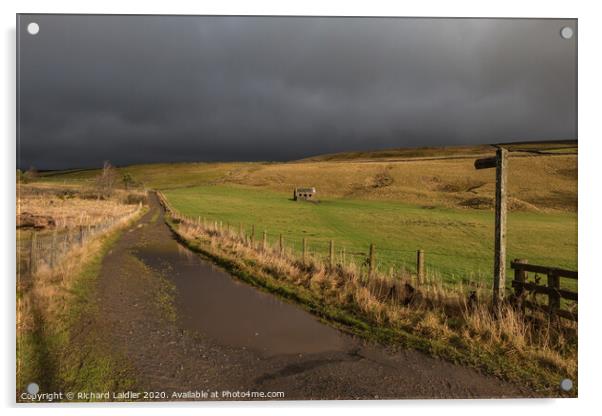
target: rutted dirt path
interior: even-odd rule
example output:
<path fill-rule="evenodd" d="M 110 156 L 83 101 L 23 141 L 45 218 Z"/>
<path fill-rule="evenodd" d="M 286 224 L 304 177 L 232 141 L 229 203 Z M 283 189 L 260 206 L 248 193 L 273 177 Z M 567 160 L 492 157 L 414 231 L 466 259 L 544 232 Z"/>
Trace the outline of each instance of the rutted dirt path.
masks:
<path fill-rule="evenodd" d="M 360 340 L 329 327 L 301 309 L 239 282 L 178 244 L 163 221 L 163 211 L 153 196 L 149 212 L 122 236 L 103 261 L 99 282 L 100 328 L 116 357 L 124 357 L 138 390 L 165 392 L 170 399 L 172 392 L 215 391 L 231 391 L 284 392 L 284 399 L 354 399 L 509 397 L 525 397 L 530 393 L 495 378 L 409 350 L 390 353 L 380 346 L 366 345 Z"/>

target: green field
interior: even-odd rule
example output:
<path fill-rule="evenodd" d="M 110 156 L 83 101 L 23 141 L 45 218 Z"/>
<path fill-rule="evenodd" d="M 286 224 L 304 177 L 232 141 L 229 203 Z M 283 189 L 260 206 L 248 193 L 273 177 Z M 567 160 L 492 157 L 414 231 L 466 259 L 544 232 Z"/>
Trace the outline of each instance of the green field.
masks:
<path fill-rule="evenodd" d="M 190 217 L 204 217 L 209 221 L 221 221 L 237 230 L 241 222 L 248 233 L 255 224 L 256 238 L 260 238 L 263 231 L 267 231 L 270 242 L 275 242 L 281 232 L 286 244 L 299 252 L 303 236 L 308 239 L 311 252 L 326 257 L 329 239 L 335 240 L 336 254 L 340 255 L 340 249 L 345 248 L 347 262 L 353 258 L 357 265 L 365 258 L 370 242 L 376 245 L 378 267 L 384 271 L 394 268 L 404 268 L 414 272 L 416 249 L 423 249 L 426 253 L 427 271 L 446 282 L 488 280 L 492 273 L 493 230 L 494 220 L 493 211 L 436 207 L 425 207 L 389 201 L 377 201 L 343 198 L 321 199 L 320 203 L 298 202 L 291 201 L 291 194 L 242 185 L 208 185 L 165 190 L 164 194 L 177 210 Z M 577 213 L 510 212 L 508 223 L 508 259 L 527 258 L 531 263 L 572 269 L 577 269 Z"/>

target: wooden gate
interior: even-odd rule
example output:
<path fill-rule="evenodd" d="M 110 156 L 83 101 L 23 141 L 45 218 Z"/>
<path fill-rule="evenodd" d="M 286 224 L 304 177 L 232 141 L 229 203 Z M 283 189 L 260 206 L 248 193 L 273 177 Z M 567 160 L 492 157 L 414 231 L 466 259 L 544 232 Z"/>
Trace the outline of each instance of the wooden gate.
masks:
<path fill-rule="evenodd" d="M 572 279 L 576 281 L 578 277 L 577 271 L 573 271 L 557 268 L 528 264 L 527 260 L 517 259 L 510 264 L 514 272 L 514 280 L 511 282 L 515 292 L 515 296 L 517 303 L 521 309 L 528 308 L 546 313 L 553 319 L 560 317 L 571 320 L 577 321 L 577 311 L 568 310 L 562 308 L 562 299 L 573 301 L 577 304 L 578 298 L 578 294 L 572 290 L 561 289 L 561 278 Z M 527 299 L 529 294 L 540 294 L 547 295 L 548 300 L 547 305 L 542 305 L 534 301 Z M 547 285 L 539 284 L 540 275 L 547 276 Z M 535 278 L 535 281 L 528 281 L 529 277 Z M 529 272 L 533 276 L 528 276 Z"/>

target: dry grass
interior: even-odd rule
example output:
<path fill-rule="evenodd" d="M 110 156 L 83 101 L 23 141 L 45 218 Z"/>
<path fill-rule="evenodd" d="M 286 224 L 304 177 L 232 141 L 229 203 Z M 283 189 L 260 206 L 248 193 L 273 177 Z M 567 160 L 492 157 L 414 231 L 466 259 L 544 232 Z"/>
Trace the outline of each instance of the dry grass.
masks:
<path fill-rule="evenodd" d="M 64 310 L 67 303 L 66 299 L 69 295 L 73 284 L 73 279 L 84 264 L 99 251 L 101 242 L 105 235 L 124 227 L 141 212 L 140 208 L 137 208 L 128 215 L 122 217 L 110 228 L 103 233 L 95 236 L 86 241 L 82 246 L 74 244 L 66 255 L 58 261 L 55 267 L 51 268 L 48 264 L 42 263 L 35 273 L 27 279 L 18 279 L 18 290 L 20 295 L 17 304 L 17 333 L 33 329 L 32 308 L 36 308 L 46 319 L 51 320 Z"/>
<path fill-rule="evenodd" d="M 127 199 L 131 192 L 117 191 L 110 199 L 99 199 L 94 197 L 93 191 L 71 186 L 59 186 L 40 183 L 33 184 L 19 184 L 19 190 L 17 202 L 17 215 L 21 213 L 29 213 L 35 216 L 48 216 L 53 218 L 58 229 L 92 225 L 92 226 L 103 222 L 108 218 L 120 217 L 135 212 L 138 208 L 137 204 L 127 204 Z"/>
<path fill-rule="evenodd" d="M 439 279 L 431 277 L 426 284 L 417 285 L 412 275 L 402 272 L 367 275 L 364 267 L 356 264 L 338 264 L 332 268 L 317 259 L 310 258 L 303 262 L 293 253 L 272 247 L 263 248 L 261 242 L 251 243 L 248 238 L 219 228 L 207 227 L 176 215 L 176 230 L 191 246 L 226 260 L 235 271 L 253 274 L 254 279 L 262 279 L 279 292 L 285 287 L 292 287 L 298 299 L 307 299 L 326 308 L 334 308 L 379 328 L 386 328 L 396 333 L 408 333 L 427 341 L 429 352 L 481 368 L 514 381 L 529 384 L 549 393 L 561 376 L 576 380 L 577 366 L 576 343 L 576 324 L 554 325 L 526 319 L 509 304 L 503 306 L 496 316 L 490 308 L 489 289 L 478 285 L 471 287 L 445 287 Z"/>
<path fill-rule="evenodd" d="M 96 197 L 90 200 L 91 190 L 82 187 L 64 186 L 49 186 L 45 184 L 38 183 L 29 185 L 20 184 L 17 202 L 17 220 L 20 216 L 28 218 L 24 226 L 17 228 L 17 239 L 18 285 L 31 284 L 28 279 L 32 269 L 37 273 L 36 269 L 42 263 L 42 270 L 50 263 L 54 264 L 59 257 L 71 256 L 70 251 L 78 248 L 79 240 L 87 239 L 91 234 L 105 233 L 118 226 L 140 210 L 141 204 L 131 201 L 141 201 L 147 197 L 140 192 L 127 193 L 123 191 L 116 191 L 110 198 L 100 199 Z M 42 224 L 36 228 L 31 227 L 31 217 Z M 35 235 L 35 251 L 32 246 Z M 33 249 L 36 256 L 31 255 Z"/>
<path fill-rule="evenodd" d="M 475 157 L 461 159 L 379 161 L 311 162 L 261 165 L 257 170 L 241 166 L 222 178 L 223 183 L 235 183 L 267 188 L 287 193 L 297 185 L 317 186 L 319 198 L 350 197 L 371 200 L 403 201 L 410 204 L 470 208 L 492 208 L 495 188 L 495 173 L 491 170 L 475 170 L 473 165 Z M 509 161 L 509 193 L 512 199 L 509 209 L 527 211 L 548 210 L 577 211 L 577 155 L 545 156 L 519 156 L 511 154 Z M 385 185 L 379 179 L 387 175 L 388 180 Z"/>

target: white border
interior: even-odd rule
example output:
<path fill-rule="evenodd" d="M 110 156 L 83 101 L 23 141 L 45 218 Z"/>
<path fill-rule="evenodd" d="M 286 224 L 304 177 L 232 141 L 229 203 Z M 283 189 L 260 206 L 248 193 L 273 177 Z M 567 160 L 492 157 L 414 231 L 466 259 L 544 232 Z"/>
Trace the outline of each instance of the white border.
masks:
<path fill-rule="evenodd" d="M 600 86 L 602 36 L 602 17 L 595 2 L 555 1 L 524 1 L 508 0 L 495 2 L 479 1 L 402 1 L 302 0 L 294 2 L 254 0 L 250 1 L 150 1 L 130 2 L 115 0 L 104 0 L 96 2 L 74 1 L 5 1 L 0 3 L 3 32 L 2 43 L 4 63 L 1 68 L 3 88 L 2 112 L 3 139 L 1 181 L 3 191 L 1 223 L 2 246 L 0 263 L 4 268 L 2 298 L 2 374 L 0 378 L 2 403 L 10 412 L 82 415 L 82 406 L 14 407 L 15 324 L 14 269 L 15 161 L 15 13 L 107 13 L 140 14 L 200 14 L 335 15 L 485 17 L 550 17 L 579 18 L 579 270 L 582 277 L 580 292 L 580 350 L 579 399 L 549 400 L 504 400 L 337 402 L 238 403 L 138 405 L 124 407 L 115 404 L 108 409 L 100 404 L 85 406 L 87 414 L 106 414 L 125 411 L 129 414 L 162 415 L 169 413 L 199 414 L 207 412 L 222 414 L 243 411 L 248 414 L 285 413 L 306 416 L 308 412 L 322 414 L 340 412 L 346 415 L 363 415 L 372 411 L 387 413 L 464 415 L 468 414 L 507 415 L 521 410 L 559 414 L 592 413 L 599 401 L 600 371 L 601 326 L 598 319 L 601 315 L 599 298 L 602 293 L 602 278 L 597 261 L 599 238 L 602 234 L 599 211 L 601 207 L 599 161 L 601 152 L 602 128 L 600 113 L 602 94 Z"/>

